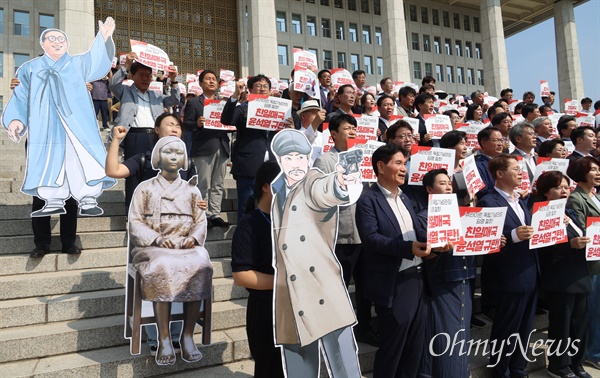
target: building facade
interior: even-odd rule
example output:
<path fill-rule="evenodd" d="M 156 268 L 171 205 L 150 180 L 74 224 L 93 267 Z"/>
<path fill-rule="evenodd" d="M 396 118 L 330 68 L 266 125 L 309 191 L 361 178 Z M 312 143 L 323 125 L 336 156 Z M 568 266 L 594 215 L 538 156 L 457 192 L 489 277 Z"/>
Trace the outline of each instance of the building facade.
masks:
<path fill-rule="evenodd" d="M 362 68 L 367 74 L 367 85 L 374 85 L 387 76 L 399 81 L 409 81 L 419 84 L 423 76 L 430 75 L 437 79 L 437 87 L 450 93 L 468 94 L 479 88 L 497 96 L 501 89 L 510 86 L 504 38 L 551 17 L 555 20 L 560 99 L 583 97 L 583 87 L 573 7 L 587 0 L 524 0 L 517 2 L 506 2 L 499 0 L 421 0 L 204 0 L 200 2 L 192 0 L 6 0 L 0 3 L 0 108 L 10 96 L 9 82 L 20 64 L 43 53 L 39 43 L 39 35 L 44 29 L 55 27 L 65 31 L 70 38 L 70 54 L 86 51 L 97 30 L 97 20 L 112 16 L 118 25 L 114 35 L 117 52 L 128 52 L 130 39 L 141 40 L 157 45 L 167 52 L 181 73 L 195 72 L 199 69 L 232 69 L 239 76 L 261 73 L 288 81 L 293 67 L 293 47 L 312 50 L 319 58 L 319 68 L 343 67 L 351 71 Z"/>

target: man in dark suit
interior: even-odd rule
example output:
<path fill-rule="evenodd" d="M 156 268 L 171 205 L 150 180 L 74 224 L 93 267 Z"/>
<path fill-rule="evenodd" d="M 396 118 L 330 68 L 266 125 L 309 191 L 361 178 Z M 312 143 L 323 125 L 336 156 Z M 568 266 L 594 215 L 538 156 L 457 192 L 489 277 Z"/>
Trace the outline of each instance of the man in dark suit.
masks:
<path fill-rule="evenodd" d="M 490 363 L 493 367 L 493 377 L 528 377 L 525 371 L 527 361 L 513 335 L 517 334 L 523 344 L 527 349 L 530 333 L 533 329 L 533 325 L 537 302 L 537 291 L 539 268 L 537 252 L 529 249 L 528 240 L 533 236 L 533 227 L 531 227 L 531 215 L 526 204 L 513 189 L 521 184 L 522 172 L 518 161 L 514 155 L 501 154 L 490 161 L 488 167 L 495 180 L 495 190 L 484 197 L 477 203 L 480 207 L 508 207 L 503 233 L 507 240 L 506 246 L 498 253 L 485 256 L 483 264 L 487 267 L 486 272 L 488 281 L 494 293 L 496 313 L 489 340 L 496 341 L 496 351 L 492 353 Z"/>
<path fill-rule="evenodd" d="M 333 100 L 334 91 L 331 85 L 332 84 L 331 77 L 331 73 L 328 69 L 324 69 L 318 72 L 318 78 L 320 85 L 320 96 L 321 108 L 331 112 L 331 104 Z"/>
<path fill-rule="evenodd" d="M 237 107 L 238 100 L 246 90 L 244 82 L 240 80 L 236 85 L 236 89 L 233 95 L 227 102 L 223 110 L 221 117 L 222 124 L 235 126 L 237 130 L 237 137 L 232 149 L 232 167 L 231 172 L 235 180 L 238 197 L 238 220 L 245 214 L 244 208 L 249 197 L 256 173 L 261 164 L 265 161 L 274 159 L 270 150 L 270 143 L 275 133 L 270 131 L 246 128 L 248 108 L 247 100 Z M 248 80 L 247 85 L 251 94 L 269 95 L 271 87 L 271 83 L 268 77 L 259 74 Z"/>
<path fill-rule="evenodd" d="M 230 141 L 227 131 L 205 129 L 204 99 L 214 99 L 214 95 L 219 87 L 219 82 L 215 73 L 210 70 L 204 70 L 199 77 L 199 83 L 203 90 L 203 94 L 189 100 L 185 108 L 184 125 L 185 131 L 192 133 L 191 155 L 198 173 L 198 186 L 203 198 L 208 203 L 207 214 L 208 227 L 225 227 L 230 224 L 220 217 L 221 205 L 224 189 L 223 185 L 227 164 L 230 154 Z"/>
<path fill-rule="evenodd" d="M 408 199 L 398 188 L 405 181 L 408 152 L 402 147 L 392 144 L 388 144 L 377 149 L 372 156 L 373 168 L 377 176 L 377 183 L 360 197 L 357 203 L 356 215 L 357 227 L 364 249 L 366 276 L 366 297 L 374 302 L 380 326 L 380 348 L 376 353 L 374 365 L 374 377 L 392 377 L 397 376 L 416 377 L 424 344 L 424 333 L 427 310 L 423 299 L 425 295 L 424 282 L 421 265 L 422 257 L 429 255 L 430 249 L 425 242 L 417 242 L 416 215 Z"/>
<path fill-rule="evenodd" d="M 586 126 L 577 128 L 571 132 L 571 139 L 575 147 L 575 151 L 570 155 L 568 157 L 570 164 L 584 156 L 593 156 L 589 153 L 596 149 L 596 140 L 594 131 L 592 127 Z"/>
<path fill-rule="evenodd" d="M 501 154 L 503 149 L 503 138 L 499 129 L 495 127 L 487 127 L 479 132 L 477 136 L 479 144 L 481 148 L 481 153 L 475 157 L 476 166 L 482 180 L 485 184 L 485 187 L 476 194 L 478 200 L 482 198 L 487 194 L 494 191 L 495 180 L 491 175 L 488 169 L 488 164 L 491 159 Z"/>
<path fill-rule="evenodd" d="M 520 123 L 513 126 L 509 132 L 509 138 L 516 148 L 511 154 L 522 157 L 526 164 L 530 182 L 533 183 L 533 179 L 536 169 L 537 157 L 534 152 L 536 144 L 536 134 L 533 127 L 526 123 Z"/>

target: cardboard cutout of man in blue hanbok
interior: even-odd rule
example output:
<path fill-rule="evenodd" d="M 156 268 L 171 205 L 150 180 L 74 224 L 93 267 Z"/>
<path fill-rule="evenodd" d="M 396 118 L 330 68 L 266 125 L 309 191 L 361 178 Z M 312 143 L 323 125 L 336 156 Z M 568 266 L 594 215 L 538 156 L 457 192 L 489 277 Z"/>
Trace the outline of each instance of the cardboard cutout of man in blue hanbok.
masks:
<path fill-rule="evenodd" d="M 71 196 L 78 202 L 80 215 L 93 216 L 101 215 L 103 211 L 96 203 L 103 189 L 112 187 L 117 181 L 106 176 L 104 168 L 106 153 L 98 128 L 91 97 L 85 83 L 103 78 L 110 69 L 115 50 L 112 35 L 115 29 L 115 21 L 110 17 L 103 23 L 99 20 L 99 31 L 90 49 L 85 53 L 72 56 L 68 54 L 68 37 L 63 31 L 56 29 L 47 29 L 40 35 L 40 43 L 45 52 L 43 56 L 30 60 L 19 67 L 16 75 L 20 83 L 15 89 L 2 115 L 2 122 L 12 140 L 17 144 L 27 132 L 27 166 L 21 191 L 29 195 L 38 196 L 46 202 L 43 208 L 32 213 L 32 217 L 65 214 L 64 203 Z"/>

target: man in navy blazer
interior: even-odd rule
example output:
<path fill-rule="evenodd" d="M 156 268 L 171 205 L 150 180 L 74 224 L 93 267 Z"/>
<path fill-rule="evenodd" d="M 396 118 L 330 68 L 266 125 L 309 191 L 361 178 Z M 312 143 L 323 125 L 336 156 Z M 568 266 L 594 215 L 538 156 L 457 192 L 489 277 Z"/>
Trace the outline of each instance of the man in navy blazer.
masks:
<path fill-rule="evenodd" d="M 238 100 L 246 90 L 244 82 L 240 80 L 236 85 L 236 90 L 224 107 L 221 117 L 221 124 L 235 126 L 237 131 L 237 136 L 232 148 L 231 155 L 232 166 L 231 173 L 236 181 L 236 186 L 238 197 L 238 220 L 243 216 L 246 203 L 251 194 L 251 190 L 257 170 L 266 160 L 275 160 L 270 149 L 270 144 L 275 132 L 257 129 L 246 128 L 248 108 L 248 101 L 244 102 L 238 106 Z M 269 95 L 271 86 L 270 79 L 262 74 L 258 74 L 248 80 L 247 84 L 250 94 Z"/>
<path fill-rule="evenodd" d="M 525 371 L 527 361 L 520 349 L 517 341 L 513 335 L 517 333 L 523 346 L 527 349 L 530 333 L 533 329 L 534 318 L 537 304 L 537 289 L 539 273 L 539 265 L 537 251 L 529 249 L 528 240 L 533 236 L 533 227 L 531 227 L 531 215 L 525 202 L 513 189 L 521 184 L 522 172 L 518 161 L 514 155 L 502 154 L 490 160 L 488 168 L 495 180 L 494 190 L 477 202 L 480 207 L 508 207 L 503 233 L 507 240 L 506 246 L 498 253 L 486 255 L 483 263 L 485 267 L 486 279 L 494 293 L 494 299 L 496 314 L 491 332 L 490 340 L 496 340 L 496 353 L 492 354 L 490 361 L 494 377 L 528 377 Z"/>
<path fill-rule="evenodd" d="M 429 255 L 430 249 L 425 242 L 417 241 L 416 215 L 409 200 L 398 187 L 405 182 L 406 173 L 406 162 L 409 156 L 408 151 L 401 147 L 393 144 L 388 144 L 377 149 L 372 156 L 372 163 L 378 182 L 360 197 L 357 203 L 356 214 L 357 228 L 363 245 L 366 274 L 366 297 L 374 302 L 380 326 L 380 348 L 376 353 L 374 365 L 374 378 L 400 376 L 413 377 L 417 375 L 424 342 L 424 333 L 427 312 L 423 299 L 425 295 L 424 280 L 421 267 L 422 257 Z"/>

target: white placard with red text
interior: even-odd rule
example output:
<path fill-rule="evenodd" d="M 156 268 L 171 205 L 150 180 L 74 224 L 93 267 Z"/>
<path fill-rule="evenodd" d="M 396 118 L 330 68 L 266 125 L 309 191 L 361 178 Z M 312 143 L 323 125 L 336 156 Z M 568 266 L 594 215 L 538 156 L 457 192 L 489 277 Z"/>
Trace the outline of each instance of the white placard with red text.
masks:
<path fill-rule="evenodd" d="M 305 69 L 301 67 L 295 67 L 294 74 L 294 78 L 293 87 L 294 91 L 306 93 L 309 96 L 320 101 L 320 92 L 319 83 L 316 75 L 313 71 Z"/>
<path fill-rule="evenodd" d="M 414 89 L 418 92 L 419 88 L 416 84 L 409 82 L 404 82 L 398 81 L 394 83 L 394 84 L 392 92 L 394 93 L 398 93 L 401 88 L 407 86 L 408 86 Z"/>
<path fill-rule="evenodd" d="M 534 175 L 532 187 L 535 191 L 537 181 L 540 176 L 544 173 L 550 171 L 558 171 L 566 175 L 566 172 L 569 165 L 569 159 L 552 158 L 542 157 L 538 157 L 537 162 L 536 169 Z"/>
<path fill-rule="evenodd" d="M 188 93 L 192 93 L 198 96 L 204 93 L 201 87 L 197 82 L 193 82 L 188 84 Z"/>
<path fill-rule="evenodd" d="M 452 125 L 449 116 L 444 115 L 440 114 L 426 114 L 424 115 L 427 133 L 431 135 L 433 139 L 440 139 L 447 132 L 452 130 Z"/>
<path fill-rule="evenodd" d="M 568 240 L 566 228 L 566 224 L 564 223 L 565 211 L 567 199 L 559 199 L 551 201 L 544 201 L 534 203 L 532 214 L 532 224 L 534 231 L 532 238 L 529 241 L 529 249 L 535 249 L 562 243 L 567 242 Z"/>
<path fill-rule="evenodd" d="M 550 97 L 550 88 L 548 82 L 545 80 L 541 80 L 540 83 L 540 97 Z"/>
<path fill-rule="evenodd" d="M 427 226 L 427 241 L 431 248 L 444 247 L 447 243 L 460 244 L 463 240 L 463 233 L 460 220 L 458 205 L 458 200 L 456 194 L 430 194 L 428 203 Z"/>
<path fill-rule="evenodd" d="M 464 243 L 455 246 L 454 252 L 454 256 L 461 256 L 484 255 L 499 252 L 501 244 L 501 237 L 506 217 L 507 207 L 486 208 L 474 207 L 459 207 L 462 230 L 463 231 Z"/>
<path fill-rule="evenodd" d="M 166 52 L 155 46 L 142 41 L 130 40 L 131 48 L 137 55 L 136 61 L 144 65 L 152 68 L 154 74 L 160 70 L 168 74 L 169 70 L 170 61 Z"/>
<path fill-rule="evenodd" d="M 576 116 L 579 110 L 579 100 L 565 99 L 564 108 L 564 110 L 566 114 Z"/>
<path fill-rule="evenodd" d="M 375 174 L 373 170 L 372 161 L 372 156 L 374 151 L 385 143 L 374 141 L 376 140 L 352 139 L 348 139 L 348 148 L 351 152 L 351 150 L 360 149 L 363 153 L 363 159 L 360 167 L 362 175 L 362 182 L 376 182 L 377 180 Z"/>
<path fill-rule="evenodd" d="M 123 66 L 124 64 L 125 66 L 126 60 L 126 54 L 121 54 L 119 57 L 119 64 Z"/>
<path fill-rule="evenodd" d="M 228 70 L 221 68 L 220 71 L 220 79 L 226 81 L 235 81 L 235 75 L 234 71 Z"/>
<path fill-rule="evenodd" d="M 203 112 L 205 118 L 204 129 L 227 130 L 236 131 L 236 127 L 232 126 L 223 125 L 220 120 L 223 109 L 227 101 L 225 100 L 220 100 L 204 99 L 204 108 Z"/>
<path fill-rule="evenodd" d="M 232 96 L 235 92 L 236 86 L 236 82 L 234 81 L 225 81 L 220 84 L 220 88 L 219 92 L 222 97 L 228 98 Z"/>
<path fill-rule="evenodd" d="M 315 54 L 309 51 L 297 48 L 293 48 L 293 61 L 295 69 L 299 68 L 309 70 L 314 72 L 318 71 L 318 64 L 317 58 Z"/>
<path fill-rule="evenodd" d="M 198 80 L 198 76 L 192 73 L 187 73 L 186 76 L 186 83 L 188 84 L 193 82 L 197 82 Z"/>
<path fill-rule="evenodd" d="M 153 91 L 159 95 L 162 95 L 163 91 L 163 82 L 157 81 L 152 81 L 154 82 L 150 82 L 148 89 L 152 91 Z"/>
<path fill-rule="evenodd" d="M 357 123 L 357 139 L 372 140 L 377 140 L 378 123 L 379 121 L 378 117 L 359 114 L 351 114 L 356 119 Z"/>
<path fill-rule="evenodd" d="M 413 131 L 413 135 L 417 135 L 418 134 L 419 126 L 419 119 L 410 117 L 406 117 L 398 115 L 392 115 L 390 118 L 390 126 L 394 124 L 396 120 L 403 120 L 405 121 L 412 127 Z"/>
<path fill-rule="evenodd" d="M 467 143 L 466 141 L 467 148 L 474 149 L 480 149 L 477 136 L 480 131 L 487 127 L 486 125 L 475 124 L 461 123 L 457 123 L 456 126 L 457 130 L 465 132 L 467 135 Z"/>
<path fill-rule="evenodd" d="M 590 238 L 590 242 L 586 245 L 585 252 L 587 261 L 600 261 L 600 217 L 588 217 L 586 223 L 586 235 Z"/>
<path fill-rule="evenodd" d="M 471 197 L 482 189 L 486 186 L 482 180 L 476 165 L 475 159 L 475 155 L 471 155 L 464 159 L 461 163 L 463 171 L 463 175 L 465 180 L 467 189 Z"/>
<path fill-rule="evenodd" d="M 413 185 L 422 186 L 423 176 L 432 169 L 446 169 L 451 177 L 454 171 L 455 155 L 456 151 L 453 149 L 419 146 L 413 146 L 412 149 L 409 169 L 408 184 Z"/>
<path fill-rule="evenodd" d="M 356 89 L 357 88 L 355 83 L 350 72 L 345 69 L 341 68 L 337 68 L 332 70 L 331 71 L 331 75 L 332 85 L 336 91 L 343 85 L 350 84 Z"/>
<path fill-rule="evenodd" d="M 334 146 L 334 142 L 331 136 L 330 131 L 328 127 L 329 123 L 327 122 L 323 122 L 322 125 L 322 130 L 323 130 L 321 134 L 322 140 L 323 149 L 322 152 L 323 154 L 327 152 Z"/>
<path fill-rule="evenodd" d="M 529 178 L 527 162 L 526 164 L 525 160 L 521 157 L 523 156 L 516 156 L 517 159 L 521 170 L 522 181 L 520 186 L 516 188 L 515 189 L 515 190 L 520 192 L 522 191 L 531 192 L 531 183 Z"/>
<path fill-rule="evenodd" d="M 592 127 L 594 127 L 595 123 L 595 116 L 592 114 L 578 112 L 576 116 L 576 119 L 577 127 L 587 126 Z"/>
<path fill-rule="evenodd" d="M 180 94 L 187 95 L 187 90 L 186 86 L 182 83 L 178 83 L 177 85 L 179 89 L 180 93 Z"/>
<path fill-rule="evenodd" d="M 247 121 L 246 126 L 248 128 L 259 129 L 271 131 L 278 131 L 286 127 L 286 119 L 292 117 L 291 109 L 292 107 L 292 100 L 274 97 L 269 97 L 264 95 L 250 94 L 249 96 Z"/>

